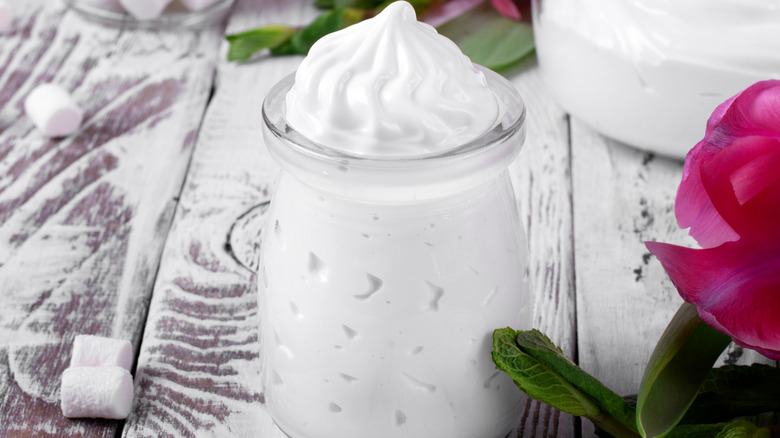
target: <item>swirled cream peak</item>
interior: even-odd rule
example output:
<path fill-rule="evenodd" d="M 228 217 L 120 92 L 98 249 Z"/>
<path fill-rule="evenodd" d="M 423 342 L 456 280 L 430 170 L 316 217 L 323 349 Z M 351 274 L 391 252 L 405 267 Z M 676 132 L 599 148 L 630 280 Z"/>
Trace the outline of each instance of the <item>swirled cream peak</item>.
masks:
<path fill-rule="evenodd" d="M 326 146 L 349 153 L 370 156 L 410 156 L 442 151 L 461 145 L 489 131 L 500 118 L 500 103 L 488 86 L 484 76 L 451 40 L 438 34 L 433 27 L 417 21 L 414 10 L 406 1 L 393 2 L 375 17 L 323 37 L 313 46 L 296 73 L 295 84 L 286 96 L 286 115 L 289 125 L 311 140 Z"/>

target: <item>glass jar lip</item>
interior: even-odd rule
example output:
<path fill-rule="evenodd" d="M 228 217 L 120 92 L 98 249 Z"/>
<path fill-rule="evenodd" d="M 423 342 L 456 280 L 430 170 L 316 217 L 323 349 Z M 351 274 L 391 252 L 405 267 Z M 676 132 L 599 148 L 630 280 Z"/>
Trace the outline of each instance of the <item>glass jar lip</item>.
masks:
<path fill-rule="evenodd" d="M 212 21 L 223 16 L 236 0 L 221 0 L 199 11 L 165 12 L 157 18 L 149 19 L 139 19 L 125 12 L 103 9 L 98 6 L 89 4 L 81 0 L 63 0 L 65 4 L 86 18 L 104 25 L 154 30 L 187 29 Z"/>
<path fill-rule="evenodd" d="M 470 157 L 501 143 L 523 129 L 526 115 L 525 105 L 517 89 L 506 79 L 489 69 L 477 64 L 473 65 L 485 74 L 488 85 L 499 100 L 503 108 L 501 117 L 492 128 L 474 139 L 457 146 L 440 151 L 414 155 L 379 155 L 357 154 L 333 148 L 307 138 L 288 124 L 285 115 L 286 106 L 285 97 L 295 81 L 295 72 L 286 76 L 274 85 L 265 97 L 262 107 L 262 116 L 265 126 L 277 137 L 286 141 L 287 146 L 308 156 L 326 161 L 341 161 L 362 162 L 366 164 L 399 163 L 418 163 L 449 159 Z"/>

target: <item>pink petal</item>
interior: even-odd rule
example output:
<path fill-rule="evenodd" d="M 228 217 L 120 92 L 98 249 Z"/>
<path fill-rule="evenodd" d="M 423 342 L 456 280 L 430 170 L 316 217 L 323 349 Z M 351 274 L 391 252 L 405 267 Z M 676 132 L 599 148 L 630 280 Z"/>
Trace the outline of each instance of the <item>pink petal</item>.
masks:
<path fill-rule="evenodd" d="M 724 149 L 708 162 L 702 164 L 700 170 L 701 182 L 712 204 L 724 221 L 742 238 L 764 240 L 776 236 L 780 237 L 780 229 L 777 225 L 780 218 L 780 185 L 777 178 L 767 181 L 770 177 L 759 178 L 755 186 L 745 185 L 750 181 L 740 180 L 740 169 L 751 166 L 756 167 L 758 163 L 766 160 L 770 161 L 767 165 L 771 166 L 774 162 L 774 156 L 780 148 L 780 140 L 768 137 L 747 136 L 733 139 L 729 147 Z M 743 204 L 739 202 L 732 177 L 736 173 L 737 188 L 745 195 L 755 191 Z"/>
<path fill-rule="evenodd" d="M 487 0 L 450 0 L 440 4 L 425 14 L 423 21 L 432 26 L 437 27 L 451 20 L 472 9 L 480 4 L 485 2 Z"/>
<path fill-rule="evenodd" d="M 745 244 L 741 242 L 727 243 L 715 248 L 697 250 L 656 242 L 646 242 L 647 249 L 658 257 L 683 299 L 696 305 L 703 320 L 715 328 L 732 337 L 740 344 L 753 348 L 770 358 L 780 358 L 780 279 L 780 253 L 777 249 L 778 242 L 767 242 L 763 245 Z"/>
<path fill-rule="evenodd" d="M 719 124 L 726 112 L 730 107 L 735 99 L 742 93 L 740 92 L 719 105 L 716 108 L 708 120 L 705 132 L 705 136 L 715 129 Z"/>
<path fill-rule="evenodd" d="M 780 178 L 780 148 L 780 147 L 755 157 L 750 161 L 737 169 L 731 174 L 730 180 L 739 204 L 743 205 L 761 192 L 766 189 Z"/>
<path fill-rule="evenodd" d="M 730 136 L 759 135 L 774 137 L 780 137 L 780 96 L 780 80 L 768 80 L 755 83 L 734 97 L 729 107 L 722 116 L 718 123 L 720 129 Z"/>
<path fill-rule="evenodd" d="M 716 153 L 708 148 L 704 148 L 704 142 L 700 142 L 696 147 L 689 152 L 685 162 L 682 181 L 678 189 L 675 202 L 675 212 L 678 224 L 682 228 L 690 228 L 689 234 L 704 248 L 717 246 L 723 243 L 739 239 L 739 235 L 725 222 L 712 203 L 702 183 L 700 173 L 701 163 L 710 160 Z"/>
<path fill-rule="evenodd" d="M 780 189 L 771 169 L 777 162 L 774 153 L 780 145 L 780 80 L 770 80 L 754 84 L 717 107 L 708 122 L 705 137 L 688 153 L 683 173 L 683 179 L 678 190 L 675 208 L 678 223 L 682 228 L 691 227 L 690 235 L 696 239 L 702 247 L 709 248 L 750 235 L 755 236 L 761 233 L 780 234 L 780 228 L 771 225 L 780 218 Z"/>
<path fill-rule="evenodd" d="M 493 6 L 499 13 L 508 18 L 519 21 L 522 17 L 520 12 L 517 6 L 513 0 L 490 0 Z"/>

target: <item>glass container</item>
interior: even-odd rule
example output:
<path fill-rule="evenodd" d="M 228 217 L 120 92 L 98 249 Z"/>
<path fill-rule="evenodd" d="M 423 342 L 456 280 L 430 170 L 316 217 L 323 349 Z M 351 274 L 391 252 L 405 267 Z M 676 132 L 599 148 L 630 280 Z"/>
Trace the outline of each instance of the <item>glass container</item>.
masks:
<path fill-rule="evenodd" d="M 437 437 L 504 437 L 517 420 L 522 394 L 508 376 L 496 370 L 491 358 L 492 330 L 505 327 L 530 328 L 533 305 L 527 278 L 527 248 L 507 167 L 517 155 L 525 138 L 524 105 L 511 83 L 484 68 L 486 79 L 505 107 L 503 117 L 492 130 L 473 141 L 445 152 L 411 157 L 370 157 L 344 153 L 301 137 L 285 120 L 285 96 L 295 80 L 291 74 L 269 92 L 263 106 L 266 146 L 281 168 L 262 238 L 259 290 L 264 391 L 266 404 L 278 426 L 292 438 Z"/>

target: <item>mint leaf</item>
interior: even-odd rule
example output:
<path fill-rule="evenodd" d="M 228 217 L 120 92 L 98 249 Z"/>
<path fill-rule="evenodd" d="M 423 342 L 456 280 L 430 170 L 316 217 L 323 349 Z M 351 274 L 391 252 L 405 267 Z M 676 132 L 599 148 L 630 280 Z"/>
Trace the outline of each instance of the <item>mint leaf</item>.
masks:
<path fill-rule="evenodd" d="M 727 424 L 714 438 L 769 438 L 770 434 L 769 430 L 763 428 L 759 428 L 754 424 L 743 420 L 739 420 Z"/>
<path fill-rule="evenodd" d="M 297 31 L 297 29 L 282 25 L 271 25 L 259 28 L 236 34 L 227 35 L 226 38 L 230 44 L 228 55 L 228 61 L 244 61 L 250 59 L 253 54 L 267 48 L 273 49 L 289 40 Z"/>
<path fill-rule="evenodd" d="M 597 402 L 600 408 L 628 428 L 636 431 L 635 420 L 636 412 L 623 398 L 612 391 L 595 378 L 585 372 L 563 355 L 562 351 L 550 341 L 547 337 L 537 330 L 518 332 L 516 342 L 520 349 L 546 365 L 574 385 L 581 391 Z"/>
<path fill-rule="evenodd" d="M 601 410 L 588 397 L 580 392 L 572 384 L 545 365 L 520 349 L 515 342 L 518 332 L 510 328 L 494 330 L 493 339 L 493 360 L 497 368 L 508 373 L 519 388 L 532 397 L 571 414 L 580 416 L 593 417 L 597 416 Z"/>
<path fill-rule="evenodd" d="M 454 41 L 460 48 L 473 62 L 495 70 L 508 66 L 523 58 L 532 52 L 534 48 L 533 30 L 531 24 L 527 22 L 517 21 L 504 17 L 496 11 L 487 4 L 472 9 L 438 27 L 438 32 Z"/>
<path fill-rule="evenodd" d="M 731 341 L 729 337 L 717 331 L 701 321 L 695 306 L 684 302 L 663 334 L 652 354 L 643 376 L 638 396 L 636 421 L 642 436 L 662 436 L 678 424 L 692 403 L 715 361 Z"/>
<path fill-rule="evenodd" d="M 294 35 L 284 44 L 272 49 L 272 54 L 276 55 L 291 54 L 299 54 L 306 55 L 314 43 L 322 37 L 328 34 L 345 28 L 362 20 L 366 17 L 367 12 L 359 9 L 351 8 L 337 8 L 324 12 L 311 23 Z"/>
<path fill-rule="evenodd" d="M 511 376 L 518 387 L 531 397 L 570 414 L 586 417 L 598 427 L 617 437 L 637 437 L 634 419 L 634 411 L 623 399 L 586 373 L 563 355 L 562 351 L 538 330 L 524 331 L 516 331 L 510 328 L 493 331 L 493 360 L 498 369 L 505 371 Z"/>
<path fill-rule="evenodd" d="M 780 368 L 761 364 L 754 364 L 750 366 L 730 365 L 712 369 L 703 383 L 699 394 L 683 419 L 682 423 L 708 423 L 746 416 L 752 416 L 767 412 L 780 411 Z"/>

